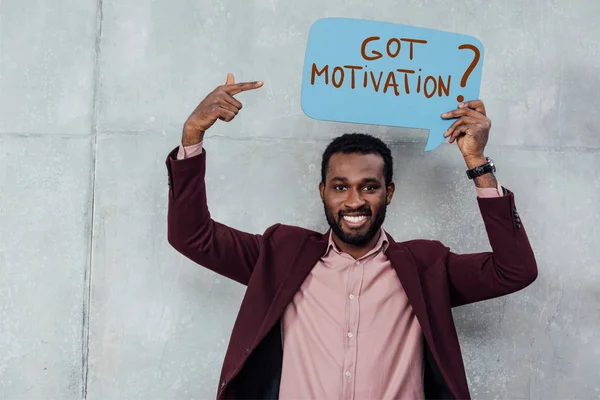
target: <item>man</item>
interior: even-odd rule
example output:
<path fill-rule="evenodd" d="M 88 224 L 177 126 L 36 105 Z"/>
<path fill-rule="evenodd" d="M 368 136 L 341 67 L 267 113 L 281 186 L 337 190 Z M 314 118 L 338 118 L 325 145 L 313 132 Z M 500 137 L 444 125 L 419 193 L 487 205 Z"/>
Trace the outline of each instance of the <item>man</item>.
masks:
<path fill-rule="evenodd" d="M 512 293 L 528 286 L 537 276 L 536 261 L 515 206 L 513 193 L 499 185 L 484 152 L 491 124 L 481 101 L 466 102 L 441 117 L 456 120 L 445 134 L 450 143 L 456 143 L 475 182 L 479 206 L 493 252 L 458 255 L 437 241 L 419 240 L 397 243 L 381 227 L 394 192 L 392 155 L 386 145 L 380 140 L 368 135 L 352 134 L 336 138 L 323 153 L 322 178 L 319 188 L 330 230 L 324 234 L 297 227 L 275 224 L 261 234 L 244 233 L 212 220 L 207 206 L 204 177 L 207 153 L 202 147 L 204 133 L 218 120 L 231 121 L 243 106 L 233 95 L 261 87 L 263 82 L 236 83 L 230 73 L 225 84 L 218 87 L 201 102 L 184 124 L 182 143 L 169 154 L 166 163 L 169 172 L 168 241 L 175 249 L 196 263 L 247 286 L 224 360 L 217 398 L 383 399 L 470 398 L 468 386 L 451 308 Z"/>

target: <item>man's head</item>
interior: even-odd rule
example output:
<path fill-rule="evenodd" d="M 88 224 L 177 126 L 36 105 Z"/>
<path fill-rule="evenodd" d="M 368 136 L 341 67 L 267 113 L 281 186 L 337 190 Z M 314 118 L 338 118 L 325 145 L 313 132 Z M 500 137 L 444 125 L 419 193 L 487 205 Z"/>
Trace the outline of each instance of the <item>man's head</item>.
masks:
<path fill-rule="evenodd" d="M 389 148 L 379 139 L 369 135 L 353 133 L 343 135 L 333 140 L 324 151 L 321 169 L 321 181 L 319 188 L 324 207 L 327 220 L 334 233 L 345 243 L 356 247 L 360 247 L 368 244 L 378 232 L 385 219 L 386 209 L 392 198 L 394 190 L 394 185 L 392 181 L 393 169 L 393 159 Z"/>

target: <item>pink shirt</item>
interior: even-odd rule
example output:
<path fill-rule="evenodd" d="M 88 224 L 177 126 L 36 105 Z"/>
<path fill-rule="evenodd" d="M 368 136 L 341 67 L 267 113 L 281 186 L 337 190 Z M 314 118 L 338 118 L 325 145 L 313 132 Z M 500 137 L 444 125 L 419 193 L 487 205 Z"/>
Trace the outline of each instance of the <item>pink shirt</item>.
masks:
<path fill-rule="evenodd" d="M 339 251 L 330 234 L 328 249 L 312 270 L 284 312 L 282 323 L 283 357 L 282 373 L 279 398 L 287 399 L 423 399 L 423 347 L 421 330 L 401 283 L 384 252 L 389 244 L 382 228 L 378 242 L 372 250 L 358 259 Z M 202 142 L 196 145 L 179 148 L 177 160 L 202 154 Z M 479 197 L 499 197 L 502 189 L 499 183 L 497 188 L 475 188 Z"/>
<path fill-rule="evenodd" d="M 339 251 L 330 236 L 328 250 L 311 271 L 285 312 L 283 320 L 283 365 L 280 392 L 281 399 L 423 399 L 423 348 L 421 328 L 395 271 L 384 253 L 389 244 L 385 232 L 381 229 L 378 242 L 372 250 L 358 259 Z"/>

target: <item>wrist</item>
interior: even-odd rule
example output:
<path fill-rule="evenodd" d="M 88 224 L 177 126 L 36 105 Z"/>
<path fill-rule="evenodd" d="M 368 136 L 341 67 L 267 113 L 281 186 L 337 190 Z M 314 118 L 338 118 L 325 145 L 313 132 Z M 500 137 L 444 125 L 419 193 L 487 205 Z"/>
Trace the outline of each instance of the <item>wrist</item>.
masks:
<path fill-rule="evenodd" d="M 493 163 L 490 159 L 491 165 L 492 167 L 485 170 L 478 170 L 479 176 L 474 177 L 473 180 L 477 188 L 497 188 L 498 183 L 494 175 L 495 169 Z M 488 163 L 488 159 L 482 154 L 478 155 L 469 157 L 465 157 L 465 161 L 467 165 L 468 170 L 475 169 L 484 165 Z M 470 171 L 466 174 L 469 175 Z"/>
<path fill-rule="evenodd" d="M 482 154 L 481 155 L 471 156 L 464 157 L 464 159 L 468 169 L 472 169 L 487 163 L 487 161 L 486 157 Z"/>
<path fill-rule="evenodd" d="M 185 147 L 197 144 L 203 141 L 204 131 L 199 131 L 188 126 L 184 125 L 182 136 L 182 145 Z"/>
<path fill-rule="evenodd" d="M 202 137 L 188 137 L 184 135 L 181 142 L 184 147 L 186 147 L 198 144 L 203 141 Z"/>

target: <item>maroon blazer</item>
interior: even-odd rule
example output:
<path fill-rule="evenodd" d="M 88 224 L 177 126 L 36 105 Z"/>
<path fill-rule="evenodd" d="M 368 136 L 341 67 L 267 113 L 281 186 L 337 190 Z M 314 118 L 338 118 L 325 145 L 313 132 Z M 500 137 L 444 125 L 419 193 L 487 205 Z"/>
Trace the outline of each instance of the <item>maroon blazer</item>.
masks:
<path fill-rule="evenodd" d="M 250 234 L 228 227 L 212 219 L 207 205 L 205 183 L 206 149 L 200 156 L 176 161 L 177 147 L 167 157 L 166 164 L 169 176 L 168 227 L 168 242 L 181 254 L 200 265 L 247 286 L 231 336 L 222 369 L 217 399 L 236 398 L 277 398 L 282 366 L 282 354 L 280 320 L 286 308 L 310 271 L 326 250 L 328 235 L 297 227 L 275 224 L 261 234 Z M 395 242 L 388 234 L 389 244 L 386 254 L 399 278 L 422 328 L 424 338 L 425 394 L 427 398 L 470 398 L 460 347 L 451 311 L 454 307 L 506 295 L 525 288 L 537 278 L 536 260 L 515 206 L 514 194 L 505 188 L 505 196 L 496 198 L 477 198 L 478 203 L 493 252 L 469 254 L 455 254 L 438 241 L 422 240 Z"/>

